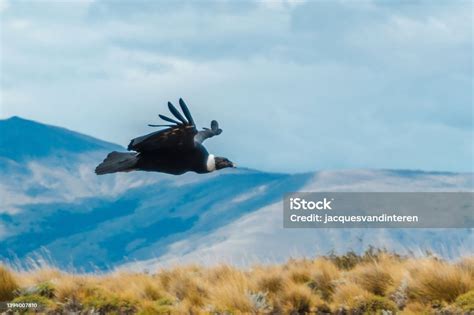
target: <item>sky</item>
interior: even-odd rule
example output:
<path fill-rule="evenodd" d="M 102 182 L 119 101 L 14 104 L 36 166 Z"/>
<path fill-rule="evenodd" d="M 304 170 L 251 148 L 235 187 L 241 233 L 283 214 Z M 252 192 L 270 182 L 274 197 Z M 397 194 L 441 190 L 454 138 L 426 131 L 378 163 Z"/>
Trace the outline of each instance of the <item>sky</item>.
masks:
<path fill-rule="evenodd" d="M 227 157 L 241 166 L 276 172 L 301 172 L 328 169 L 413 169 L 447 171 L 473 171 L 474 152 L 473 59 L 473 3 L 469 1 L 276 1 L 100 1 L 96 0 L 66 1 L 0 1 L 0 120 L 14 115 L 64 127 L 126 146 L 131 138 L 153 131 L 147 124 L 159 122 L 158 113 L 167 114 L 166 101 L 177 103 L 180 96 L 187 102 L 199 127 L 207 127 L 212 119 L 218 120 L 224 133 L 205 142 L 211 153 Z"/>

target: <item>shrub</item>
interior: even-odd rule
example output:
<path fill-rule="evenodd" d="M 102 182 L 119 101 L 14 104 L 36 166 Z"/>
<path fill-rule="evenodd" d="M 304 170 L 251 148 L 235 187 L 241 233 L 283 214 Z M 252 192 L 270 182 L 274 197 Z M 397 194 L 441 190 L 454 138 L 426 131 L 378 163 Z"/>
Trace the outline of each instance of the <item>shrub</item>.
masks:
<path fill-rule="evenodd" d="M 41 296 L 51 299 L 52 298 L 54 298 L 55 294 L 55 289 L 51 283 L 49 282 L 45 282 L 38 284 L 36 287 L 36 293 Z"/>
<path fill-rule="evenodd" d="M 456 298 L 455 305 L 463 310 L 463 311 L 470 312 L 474 311 L 474 290 L 472 290 Z"/>
<path fill-rule="evenodd" d="M 392 313 L 390 314 L 394 314 L 397 312 L 397 308 L 395 304 L 387 298 L 379 296 L 372 296 L 365 299 L 360 299 L 357 303 L 354 311 L 357 314 L 376 314 L 383 311 L 388 311 Z"/>
<path fill-rule="evenodd" d="M 137 311 L 137 315 L 153 315 L 160 314 L 158 309 L 157 308 L 154 304 L 154 303 L 147 301 L 149 302 L 144 302 L 142 306 L 138 312 Z M 162 312 L 165 313 L 167 312 Z"/>
<path fill-rule="evenodd" d="M 399 286 L 389 295 L 392 301 L 394 301 L 397 306 L 399 309 L 403 309 L 408 301 L 407 289 L 408 287 L 408 282 L 406 278 L 404 278 L 401 282 Z"/>
<path fill-rule="evenodd" d="M 164 297 L 159 299 L 156 302 L 157 305 L 162 306 L 169 306 L 173 305 L 173 301 L 169 298 Z"/>
<path fill-rule="evenodd" d="M 15 279 L 9 270 L 8 270 L 4 267 L 0 265 L 0 301 L 11 301 L 14 297 L 14 293 L 19 287 Z"/>
<path fill-rule="evenodd" d="M 247 294 L 249 298 L 252 305 L 253 310 L 257 313 L 261 313 L 268 312 L 271 308 L 272 307 L 268 304 L 267 297 L 267 293 L 264 293 L 260 291 L 258 292 L 248 292 Z"/>
<path fill-rule="evenodd" d="M 57 307 L 58 311 L 54 314 L 60 313 L 59 314 L 63 313 L 72 314 L 78 314 L 83 308 L 83 306 L 80 301 L 73 297 L 74 298 L 69 298 L 65 300 L 65 303 L 57 303 L 56 309 Z"/>
<path fill-rule="evenodd" d="M 84 304 L 87 307 L 93 309 L 100 314 L 120 313 L 121 314 L 133 314 L 135 311 L 135 307 L 132 301 L 114 296 L 109 296 L 105 294 L 101 294 L 92 296 L 85 299 Z"/>
<path fill-rule="evenodd" d="M 153 302 L 149 301 L 145 301 L 142 305 L 140 309 L 137 314 L 140 315 L 146 315 L 167 314 L 171 314 L 173 313 L 173 309 L 172 304 L 167 302 L 163 305 L 160 300 Z"/>

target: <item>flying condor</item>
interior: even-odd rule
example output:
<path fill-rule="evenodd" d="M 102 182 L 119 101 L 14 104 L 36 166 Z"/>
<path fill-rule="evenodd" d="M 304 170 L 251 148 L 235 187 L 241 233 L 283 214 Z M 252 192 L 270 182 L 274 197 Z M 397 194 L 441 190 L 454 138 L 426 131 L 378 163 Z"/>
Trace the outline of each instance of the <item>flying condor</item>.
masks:
<path fill-rule="evenodd" d="M 174 105 L 168 102 L 168 107 L 175 119 L 160 114 L 159 117 L 168 123 L 163 125 L 148 125 L 152 127 L 167 127 L 167 128 L 133 139 L 128 146 L 128 150 L 133 152 L 110 152 L 103 162 L 95 168 L 95 174 L 100 175 L 118 172 L 141 171 L 153 171 L 179 175 L 191 171 L 198 173 L 207 173 L 228 167 L 236 166 L 226 158 L 215 156 L 206 150 L 202 143 L 207 139 L 222 133 L 217 121 L 213 120 L 209 128 L 204 128 L 200 131 L 197 130 L 195 123 L 187 106 L 183 100 L 179 98 L 179 104 L 183 113 L 182 115 Z"/>

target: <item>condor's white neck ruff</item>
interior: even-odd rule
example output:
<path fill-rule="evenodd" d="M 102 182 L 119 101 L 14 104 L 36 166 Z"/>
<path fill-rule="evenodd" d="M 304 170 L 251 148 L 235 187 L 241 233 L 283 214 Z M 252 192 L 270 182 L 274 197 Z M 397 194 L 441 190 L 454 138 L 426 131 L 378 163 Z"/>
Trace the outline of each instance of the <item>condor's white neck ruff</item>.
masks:
<path fill-rule="evenodd" d="M 207 159 L 206 167 L 208 172 L 212 172 L 216 170 L 215 156 L 213 154 L 209 154 L 208 158 Z"/>

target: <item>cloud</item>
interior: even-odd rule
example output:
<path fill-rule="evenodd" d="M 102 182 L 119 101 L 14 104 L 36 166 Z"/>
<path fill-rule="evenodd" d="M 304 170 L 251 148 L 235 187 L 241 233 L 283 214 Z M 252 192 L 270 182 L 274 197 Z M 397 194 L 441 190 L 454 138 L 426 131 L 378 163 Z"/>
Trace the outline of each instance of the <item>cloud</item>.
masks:
<path fill-rule="evenodd" d="M 99 160 L 103 158 L 104 152 L 98 152 L 90 156 L 76 156 L 77 160 L 68 157 L 67 167 L 56 167 L 65 161 L 50 159 L 30 162 L 23 166 L 25 173 L 20 175 L 14 172 L 5 171 L 2 175 L 4 182 L 0 184 L 0 194 L 2 198 L 0 202 L 0 214 L 5 213 L 13 215 L 20 213 L 22 206 L 34 204 L 45 204 L 62 202 L 73 203 L 83 199 L 92 197 L 113 198 L 131 189 L 151 184 L 166 179 L 166 176 L 148 176 L 144 174 L 128 174 L 132 176 L 122 176 L 125 174 L 118 174 L 105 178 L 100 178 L 92 171 Z"/>
<path fill-rule="evenodd" d="M 472 170 L 472 27 L 471 4 L 466 2 L 443 4 L 420 2 L 389 4 L 369 1 L 359 2 L 302 2 L 284 1 L 235 3 L 224 1 L 207 2 L 204 6 L 181 2 L 117 2 L 85 1 L 72 4 L 58 3 L 41 3 L 41 7 L 21 2 L 11 3 L 1 22 L 5 31 L 2 38 L 1 116 L 19 115 L 70 128 L 124 145 L 134 136 L 150 131 L 145 124 L 156 121 L 158 113 L 166 110 L 166 101 L 185 97 L 199 124 L 206 127 L 211 119 L 218 119 L 224 130 L 222 136 L 214 138 L 207 144 L 213 152 L 230 158 L 243 166 L 276 171 L 302 171 L 331 168 L 414 168 L 465 171 Z"/>
<path fill-rule="evenodd" d="M 8 0 L 0 0 L 0 13 L 1 13 L 5 11 L 9 8 L 10 5 Z"/>

